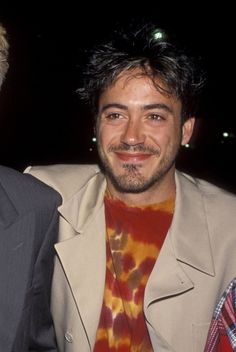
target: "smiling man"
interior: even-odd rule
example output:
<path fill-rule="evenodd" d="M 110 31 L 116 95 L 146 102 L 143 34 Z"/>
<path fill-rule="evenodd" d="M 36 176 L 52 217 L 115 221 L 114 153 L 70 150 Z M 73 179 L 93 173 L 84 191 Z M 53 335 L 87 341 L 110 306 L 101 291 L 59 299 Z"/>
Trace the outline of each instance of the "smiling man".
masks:
<path fill-rule="evenodd" d="M 236 201 L 234 196 L 208 183 L 177 171 L 175 167 L 175 162 L 180 146 L 189 142 L 193 131 L 198 98 L 204 79 L 193 60 L 163 36 L 156 36 L 157 28 L 150 23 L 135 31 L 115 32 L 111 41 L 104 43 L 92 50 L 85 72 L 84 85 L 79 91 L 81 98 L 90 103 L 96 122 L 98 149 L 101 165 L 57 165 L 45 167 L 32 167 L 27 170 L 59 191 L 63 198 L 63 205 L 59 208 L 60 216 L 59 240 L 55 247 L 57 252 L 54 271 L 52 293 L 52 313 L 60 352 L 97 351 L 119 351 L 198 352 L 203 351 L 214 306 L 226 284 L 235 275 L 236 261 L 235 211 Z"/>
<path fill-rule="evenodd" d="M 113 195 L 132 204 L 143 205 L 162 201 L 175 192 L 174 167 L 176 156 L 180 145 L 188 142 L 192 133 L 195 118 L 189 118 L 185 123 L 181 124 L 181 103 L 177 99 L 157 90 L 152 80 L 141 67 L 120 74 L 116 82 L 101 95 L 99 103 L 99 117 L 97 122 L 98 140 L 98 151 L 107 176 L 108 187 Z M 155 83 L 161 85 L 158 79 Z"/>

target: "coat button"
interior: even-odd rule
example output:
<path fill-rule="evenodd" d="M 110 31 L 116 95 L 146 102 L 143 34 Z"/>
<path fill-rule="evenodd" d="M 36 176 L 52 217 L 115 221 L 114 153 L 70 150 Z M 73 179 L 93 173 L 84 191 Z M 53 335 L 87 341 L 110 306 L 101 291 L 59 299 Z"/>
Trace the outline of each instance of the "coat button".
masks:
<path fill-rule="evenodd" d="M 71 333 L 67 332 L 66 332 L 64 336 L 65 336 L 65 338 L 68 343 L 72 343 L 73 341 L 73 335 Z"/>

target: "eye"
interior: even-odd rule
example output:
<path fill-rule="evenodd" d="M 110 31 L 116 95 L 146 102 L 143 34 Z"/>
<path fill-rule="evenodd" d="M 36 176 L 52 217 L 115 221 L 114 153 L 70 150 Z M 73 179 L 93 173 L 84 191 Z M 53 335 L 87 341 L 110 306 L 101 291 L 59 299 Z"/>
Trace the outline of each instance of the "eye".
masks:
<path fill-rule="evenodd" d="M 149 120 L 156 121 L 160 121 L 164 120 L 163 116 L 162 116 L 158 114 L 150 114 L 148 117 Z"/>
<path fill-rule="evenodd" d="M 111 113 L 107 115 L 106 118 L 106 119 L 111 120 L 116 120 L 121 118 L 121 115 L 118 113 Z"/>

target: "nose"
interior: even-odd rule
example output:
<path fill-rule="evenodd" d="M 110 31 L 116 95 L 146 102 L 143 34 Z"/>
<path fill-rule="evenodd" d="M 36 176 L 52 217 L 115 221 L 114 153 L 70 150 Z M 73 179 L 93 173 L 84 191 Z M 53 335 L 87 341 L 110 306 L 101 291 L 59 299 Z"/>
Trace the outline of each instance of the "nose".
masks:
<path fill-rule="evenodd" d="M 133 119 L 129 119 L 124 127 L 124 128 L 123 132 L 121 136 L 121 142 L 128 145 L 134 145 L 143 144 L 145 139 L 143 128 L 141 127 L 141 123 L 138 121 L 134 121 Z"/>

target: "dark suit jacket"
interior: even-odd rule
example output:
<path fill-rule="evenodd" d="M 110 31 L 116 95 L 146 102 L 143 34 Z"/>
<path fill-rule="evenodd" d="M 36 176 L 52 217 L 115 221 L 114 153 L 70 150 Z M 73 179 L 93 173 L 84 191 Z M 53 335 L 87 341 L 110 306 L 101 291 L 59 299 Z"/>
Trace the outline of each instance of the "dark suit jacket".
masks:
<path fill-rule="evenodd" d="M 40 182 L 30 175 L 25 175 L 11 169 L 0 166 L 0 352 L 51 351 L 57 351 L 53 326 L 50 313 L 50 296 L 54 251 L 53 245 L 57 238 L 58 222 L 57 208 L 60 203 L 60 197 L 54 190 Z"/>

